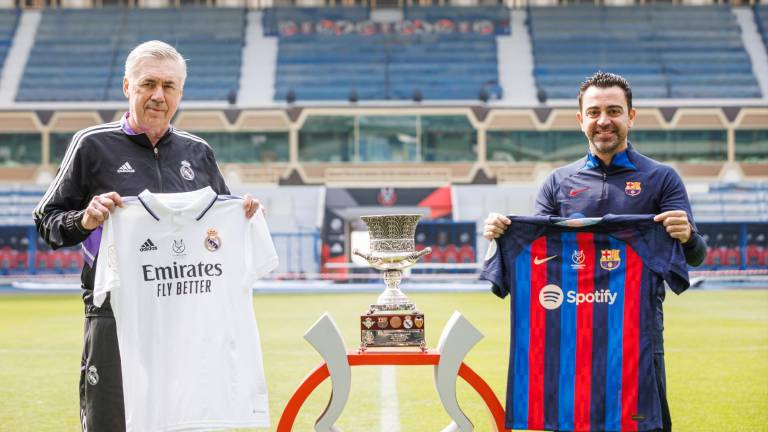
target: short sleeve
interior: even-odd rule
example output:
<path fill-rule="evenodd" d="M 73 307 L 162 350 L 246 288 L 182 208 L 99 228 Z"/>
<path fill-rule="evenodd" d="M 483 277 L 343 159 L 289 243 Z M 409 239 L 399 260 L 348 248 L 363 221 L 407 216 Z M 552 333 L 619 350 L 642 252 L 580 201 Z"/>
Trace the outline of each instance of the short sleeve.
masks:
<path fill-rule="evenodd" d="M 492 292 L 500 298 L 505 298 L 509 292 L 509 288 L 506 283 L 505 270 L 505 265 L 502 252 L 499 244 L 502 238 L 490 241 L 485 257 L 483 268 L 480 277 L 481 280 L 485 280 L 492 283 Z"/>
<path fill-rule="evenodd" d="M 96 270 L 94 284 L 94 298 L 93 302 L 95 306 L 101 307 L 108 293 L 117 289 L 120 285 L 120 279 L 118 269 L 118 259 L 116 245 L 114 240 L 115 220 L 118 216 L 119 209 L 117 209 L 114 215 L 107 220 L 103 226 L 98 255 L 96 261 Z"/>
<path fill-rule="evenodd" d="M 666 270 L 663 275 L 664 280 L 667 282 L 671 290 L 677 294 L 680 294 L 690 286 L 688 268 L 682 247 L 679 241 L 673 240 L 668 250 L 670 251 L 668 259 L 665 260 Z"/>
<path fill-rule="evenodd" d="M 650 221 L 645 223 L 641 223 L 636 226 L 640 233 L 643 240 L 643 254 L 650 264 L 650 269 L 660 275 L 674 293 L 680 294 L 690 286 L 689 280 L 688 269 L 682 245 L 676 240 L 669 236 L 662 224 Z"/>
<path fill-rule="evenodd" d="M 277 254 L 262 210 L 261 209 L 248 221 L 245 252 L 246 266 L 246 272 L 245 285 L 249 290 L 253 283 L 267 274 L 276 268 L 279 262 Z"/>

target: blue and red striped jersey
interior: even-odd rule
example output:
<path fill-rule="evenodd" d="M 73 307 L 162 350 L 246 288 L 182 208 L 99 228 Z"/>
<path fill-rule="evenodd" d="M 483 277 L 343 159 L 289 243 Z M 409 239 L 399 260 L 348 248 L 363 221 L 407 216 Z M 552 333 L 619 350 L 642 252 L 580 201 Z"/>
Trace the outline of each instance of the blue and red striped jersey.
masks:
<path fill-rule="evenodd" d="M 643 431 L 661 428 L 661 409 L 653 361 L 653 338 L 662 331 L 654 318 L 654 308 L 660 307 L 665 280 L 677 294 L 689 287 L 687 267 L 680 242 L 669 237 L 662 225 L 655 223 L 652 215 L 607 215 L 601 218 L 567 219 L 552 217 L 510 217 L 512 222 L 503 236 L 491 243 L 481 278 L 491 282 L 496 295 L 511 298 L 510 354 L 506 404 L 506 427 L 512 429 L 602 431 Z"/>

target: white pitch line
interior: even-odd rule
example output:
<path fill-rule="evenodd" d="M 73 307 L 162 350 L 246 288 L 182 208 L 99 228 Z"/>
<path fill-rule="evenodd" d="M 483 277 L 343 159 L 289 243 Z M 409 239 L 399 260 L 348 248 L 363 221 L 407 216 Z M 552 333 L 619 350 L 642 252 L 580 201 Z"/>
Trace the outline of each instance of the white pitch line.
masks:
<path fill-rule="evenodd" d="M 400 424 L 399 405 L 396 382 L 396 371 L 395 366 L 382 366 L 380 378 L 380 432 L 400 432 Z"/>

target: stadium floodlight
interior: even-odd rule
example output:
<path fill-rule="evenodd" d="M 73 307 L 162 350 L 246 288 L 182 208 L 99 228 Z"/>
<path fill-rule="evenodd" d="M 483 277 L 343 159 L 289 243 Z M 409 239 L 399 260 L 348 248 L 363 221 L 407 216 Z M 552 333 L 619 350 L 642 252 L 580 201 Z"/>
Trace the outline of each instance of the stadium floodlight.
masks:
<path fill-rule="evenodd" d="M 294 90 L 293 89 L 289 89 L 286 93 L 285 99 L 288 104 L 293 104 L 296 100 L 296 94 Z"/>
<path fill-rule="evenodd" d="M 422 92 L 418 89 L 417 89 L 413 91 L 412 95 L 412 99 L 413 101 L 418 103 L 422 101 L 423 100 L 423 96 Z"/>

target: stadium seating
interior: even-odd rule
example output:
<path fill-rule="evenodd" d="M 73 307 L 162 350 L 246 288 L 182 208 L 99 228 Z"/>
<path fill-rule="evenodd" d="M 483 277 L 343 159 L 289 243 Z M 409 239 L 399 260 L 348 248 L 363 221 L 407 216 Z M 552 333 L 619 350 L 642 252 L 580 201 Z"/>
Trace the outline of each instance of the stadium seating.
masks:
<path fill-rule="evenodd" d="M 742 183 L 724 183 L 711 185 L 708 193 L 694 193 L 690 196 L 692 208 L 697 221 L 704 222 L 768 222 L 768 183 L 762 182 L 746 182 Z"/>
<path fill-rule="evenodd" d="M 79 246 L 68 248 L 64 248 L 54 251 L 40 239 L 33 225 L 32 215 L 34 208 L 42 197 L 44 190 L 38 186 L 14 186 L 2 185 L 0 189 L 0 275 L 32 272 L 37 273 L 77 273 L 81 270 L 83 263 L 83 257 Z M 34 249 L 31 248 L 30 242 L 34 243 Z M 30 267 L 30 257 L 32 262 Z"/>
<path fill-rule="evenodd" d="M 6 57 L 11 46 L 18 22 L 19 16 L 18 10 L 0 10 L 0 70 L 5 62 Z"/>
<path fill-rule="evenodd" d="M 339 22 L 360 24 L 368 18 L 361 8 L 327 9 L 307 9 L 277 9 L 264 14 L 265 35 L 279 35 L 279 45 L 274 100 L 284 100 L 291 90 L 298 100 L 347 100 L 352 92 L 357 100 L 410 99 L 414 97 L 426 99 L 471 100 L 477 99 L 482 89 L 487 91 L 490 98 L 500 97 L 501 90 L 498 85 L 495 33 L 485 34 L 478 32 L 436 32 L 424 31 L 420 20 L 435 22 L 444 19 L 456 24 L 461 20 L 484 20 L 495 23 L 494 31 L 509 32 L 508 14 L 504 8 L 411 8 L 406 10 L 406 23 L 388 33 L 363 34 L 358 31 L 341 33 Z M 306 24 L 322 27 L 309 32 L 285 33 L 286 22 L 299 28 Z"/>
<path fill-rule="evenodd" d="M 106 8 L 92 10 L 70 9 L 45 9 L 17 96 L 17 101 L 90 101 L 123 100 L 122 83 L 125 59 L 129 51 L 139 43 L 153 39 L 159 39 L 175 45 L 187 59 L 188 73 L 184 96 L 185 100 L 227 100 L 229 93 L 238 89 L 245 24 L 245 12 L 241 9 L 215 8 L 149 9 L 123 9 Z"/>
<path fill-rule="evenodd" d="M 530 8 L 529 22 L 535 62 L 534 74 L 538 88 L 545 91 L 549 99 L 570 98 L 574 97 L 573 82 L 579 82 L 598 69 L 622 74 L 630 80 L 636 98 L 758 98 L 762 96 L 753 73 L 750 59 L 743 47 L 739 27 L 728 6 L 683 7 L 657 4 L 652 6 L 600 7 L 578 5 L 554 8 Z"/>
<path fill-rule="evenodd" d="M 762 5 L 756 4 L 753 9 L 755 20 L 758 30 L 761 34 L 764 44 L 768 51 L 768 5 Z"/>

